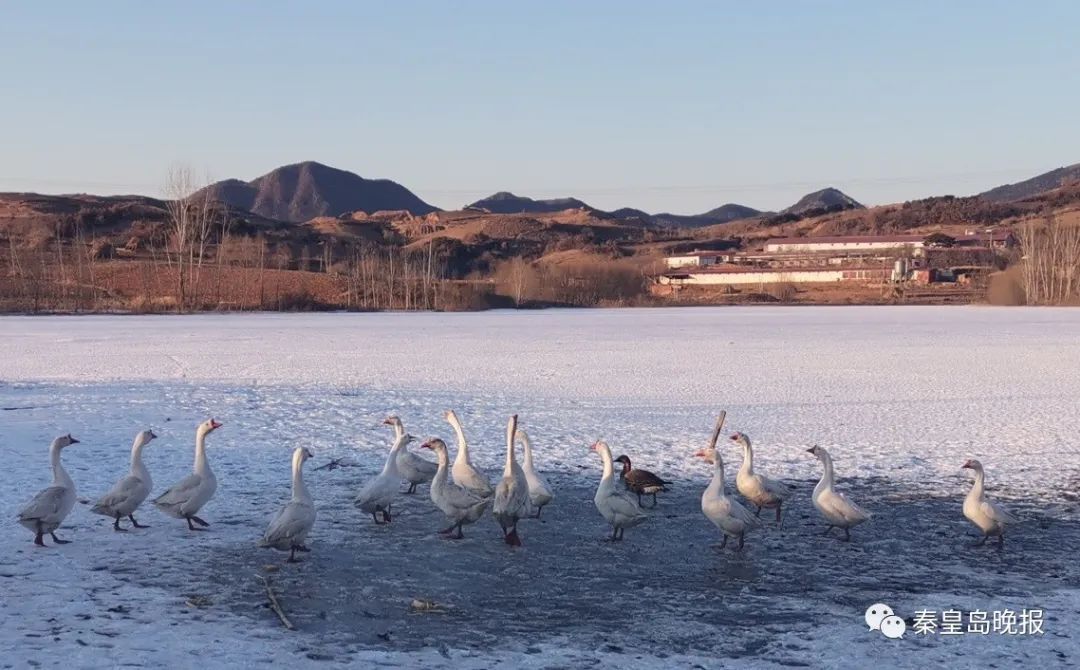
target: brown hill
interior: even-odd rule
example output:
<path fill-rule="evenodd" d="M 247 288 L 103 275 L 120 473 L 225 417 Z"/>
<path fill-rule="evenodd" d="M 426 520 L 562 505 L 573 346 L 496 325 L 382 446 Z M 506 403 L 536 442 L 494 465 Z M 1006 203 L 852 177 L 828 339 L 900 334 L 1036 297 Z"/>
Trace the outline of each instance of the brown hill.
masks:
<path fill-rule="evenodd" d="M 436 210 L 399 183 L 384 179 L 370 180 L 352 173 L 309 161 L 278 168 L 250 182 L 228 179 L 208 186 L 211 197 L 243 210 L 250 211 L 267 218 L 298 223 L 318 217 L 337 216 L 355 211 L 373 212 L 381 210 L 405 210 L 413 214 L 423 215 Z"/>
<path fill-rule="evenodd" d="M 979 197 L 995 202 L 1006 202 L 1026 199 L 1037 196 L 1070 184 L 1080 183 L 1080 163 L 1069 166 L 1058 168 L 1023 181 L 994 188 L 979 194 Z"/>

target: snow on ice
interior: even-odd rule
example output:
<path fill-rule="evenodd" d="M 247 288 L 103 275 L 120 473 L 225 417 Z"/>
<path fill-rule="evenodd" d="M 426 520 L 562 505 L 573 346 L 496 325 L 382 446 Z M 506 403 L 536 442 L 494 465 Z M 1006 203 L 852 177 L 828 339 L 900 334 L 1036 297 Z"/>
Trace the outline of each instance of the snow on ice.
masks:
<path fill-rule="evenodd" d="M 488 667 L 503 661 L 525 667 L 679 667 L 827 665 L 832 667 L 970 665 L 1017 660 L 1051 666 L 1078 663 L 1080 514 L 1080 311 L 1063 309 L 927 308 L 758 308 L 494 312 L 475 314 L 374 314 L 0 317 L 0 450 L 7 470 L 0 501 L 9 521 L 0 539 L 0 667 L 225 666 L 286 662 L 302 668 L 373 662 L 392 667 Z M 540 522 L 522 523 L 523 549 L 508 550 L 492 518 L 468 528 L 460 543 L 435 537 L 443 521 L 425 491 L 400 499 L 392 525 L 376 527 L 350 503 L 361 482 L 380 470 L 391 439 L 384 415 L 397 412 L 411 434 L 453 438 L 441 412 L 451 406 L 460 414 L 476 462 L 495 478 L 501 471 L 506 416 L 517 411 L 557 497 Z M 195 425 L 210 415 L 225 423 L 209 440 L 209 457 L 220 482 L 217 495 L 204 510 L 211 532 L 197 534 L 145 504 L 138 517 L 151 528 L 122 534 L 80 503 L 58 533 L 74 543 L 40 550 L 14 517 L 21 504 L 50 482 L 48 443 L 68 431 L 83 441 L 63 453 L 81 500 L 94 500 L 126 471 L 131 439 L 148 426 L 160 436 L 143 454 L 159 492 L 191 469 Z M 697 505 L 711 469 L 691 455 L 704 444 L 720 409 L 728 411 L 728 428 L 752 436 L 758 469 L 797 487 L 783 530 L 770 523 L 748 537 L 744 555 L 710 548 L 720 539 Z M 591 503 L 600 463 L 587 446 L 600 437 L 675 484 L 645 525 L 628 530 L 622 545 L 603 542 L 607 529 Z M 918 635 L 892 640 L 866 629 L 864 609 L 881 601 L 909 620 L 920 610 L 1044 609 L 1042 635 Z M 305 564 L 283 567 L 281 554 L 254 547 L 268 520 L 288 495 L 290 452 L 296 445 L 314 450 L 313 467 L 337 458 L 355 467 L 306 472 L 320 511 Z M 842 489 L 875 515 L 846 544 L 827 537 L 808 499 L 820 467 L 805 449 L 816 443 L 830 448 Z M 969 457 L 985 464 L 990 494 L 1022 517 L 1001 551 L 968 547 L 978 537 L 959 512 L 969 482 L 960 465 Z M 269 574 L 298 632 L 284 631 L 268 608 L 258 574 Z M 442 612 L 410 613 L 413 598 L 434 600 Z M 731 484 L 739 453 L 722 443 Z"/>

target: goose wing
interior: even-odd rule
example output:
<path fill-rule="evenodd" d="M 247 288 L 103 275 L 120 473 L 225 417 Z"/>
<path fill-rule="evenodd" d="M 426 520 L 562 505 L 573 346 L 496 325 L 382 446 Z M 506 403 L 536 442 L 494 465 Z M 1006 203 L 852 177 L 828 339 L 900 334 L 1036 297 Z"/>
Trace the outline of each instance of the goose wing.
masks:
<path fill-rule="evenodd" d="M 63 499 L 67 491 L 66 487 L 52 486 L 41 491 L 30 501 L 24 507 L 19 514 L 19 521 L 30 521 L 49 518 L 58 514 L 62 507 Z"/>
<path fill-rule="evenodd" d="M 476 505 L 488 501 L 487 497 L 479 495 L 461 486 L 455 484 L 453 485 L 447 485 L 444 489 L 443 494 L 448 503 L 457 509 L 468 509 Z"/>
<path fill-rule="evenodd" d="M 133 475 L 128 475 L 123 478 L 107 493 L 100 498 L 90 510 L 100 513 L 118 506 L 137 495 L 139 490 L 143 483 L 141 479 Z"/>
<path fill-rule="evenodd" d="M 152 501 L 157 505 L 167 506 L 176 505 L 187 501 L 203 482 L 203 478 L 199 474 L 193 473 L 168 489 L 160 496 Z"/>
<path fill-rule="evenodd" d="M 271 545 L 284 540 L 291 540 L 307 533 L 313 524 L 315 515 L 313 506 L 302 503 L 292 502 L 284 507 L 270 524 L 260 544 Z"/>
<path fill-rule="evenodd" d="M 1015 516 L 999 505 L 988 500 L 984 500 L 980 506 L 980 511 L 988 517 L 1001 524 L 1008 523 L 1015 523 L 1019 520 Z"/>
<path fill-rule="evenodd" d="M 773 495 L 782 499 L 789 497 L 793 491 L 791 487 L 785 483 L 762 476 L 761 481 L 763 488 Z"/>
<path fill-rule="evenodd" d="M 626 487 L 635 492 L 643 492 L 647 489 L 667 490 L 667 486 L 671 483 L 662 479 L 650 471 L 637 469 L 632 469 L 625 477 Z"/>
<path fill-rule="evenodd" d="M 616 514 L 629 518 L 634 518 L 646 516 L 637 503 L 635 498 L 620 491 L 614 491 L 608 495 L 607 503 Z"/>

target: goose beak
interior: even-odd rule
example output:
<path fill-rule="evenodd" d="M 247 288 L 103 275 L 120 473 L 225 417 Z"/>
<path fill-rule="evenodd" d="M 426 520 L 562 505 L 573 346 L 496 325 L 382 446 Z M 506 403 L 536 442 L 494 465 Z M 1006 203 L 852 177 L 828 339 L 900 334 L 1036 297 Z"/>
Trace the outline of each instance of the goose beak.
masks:
<path fill-rule="evenodd" d="M 212 430 L 216 430 L 216 429 L 221 427 L 222 423 L 215 421 L 217 420 L 211 419 L 210 425 Z"/>
<path fill-rule="evenodd" d="M 815 452 L 816 446 L 814 447 L 812 447 L 806 450 L 807 453 L 815 454 Z"/>
<path fill-rule="evenodd" d="M 151 439 L 152 440 L 157 438 L 158 437 L 153 431 L 149 431 L 149 439 Z"/>
<path fill-rule="evenodd" d="M 80 440 L 77 439 L 72 437 L 69 437 L 70 442 L 71 444 L 75 444 L 80 443 Z"/>
<path fill-rule="evenodd" d="M 431 441 L 427 441 L 420 445 L 420 448 L 429 449 L 433 449 Z"/>
<path fill-rule="evenodd" d="M 732 441 L 737 441 L 739 437 L 739 434 L 737 433 L 733 434 L 728 438 Z"/>
<path fill-rule="evenodd" d="M 970 460 L 964 463 L 961 467 L 963 469 L 969 469 L 973 466 L 972 465 Z"/>

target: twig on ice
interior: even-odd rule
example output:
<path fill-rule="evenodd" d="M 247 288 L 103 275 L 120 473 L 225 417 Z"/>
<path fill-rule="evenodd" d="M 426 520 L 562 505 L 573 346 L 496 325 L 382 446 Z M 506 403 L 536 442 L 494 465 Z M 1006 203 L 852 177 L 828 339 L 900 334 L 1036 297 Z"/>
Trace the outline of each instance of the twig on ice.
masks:
<path fill-rule="evenodd" d="M 295 628 L 284 612 L 276 596 L 273 592 L 270 579 L 261 575 L 256 575 L 259 579 L 263 581 L 264 585 L 269 601 L 271 607 L 282 623 L 288 630 L 295 630 Z"/>
<path fill-rule="evenodd" d="M 343 458 L 334 458 L 330 462 L 314 468 L 315 471 L 324 470 L 332 470 L 338 468 L 351 467 L 355 464 L 343 462 Z"/>

